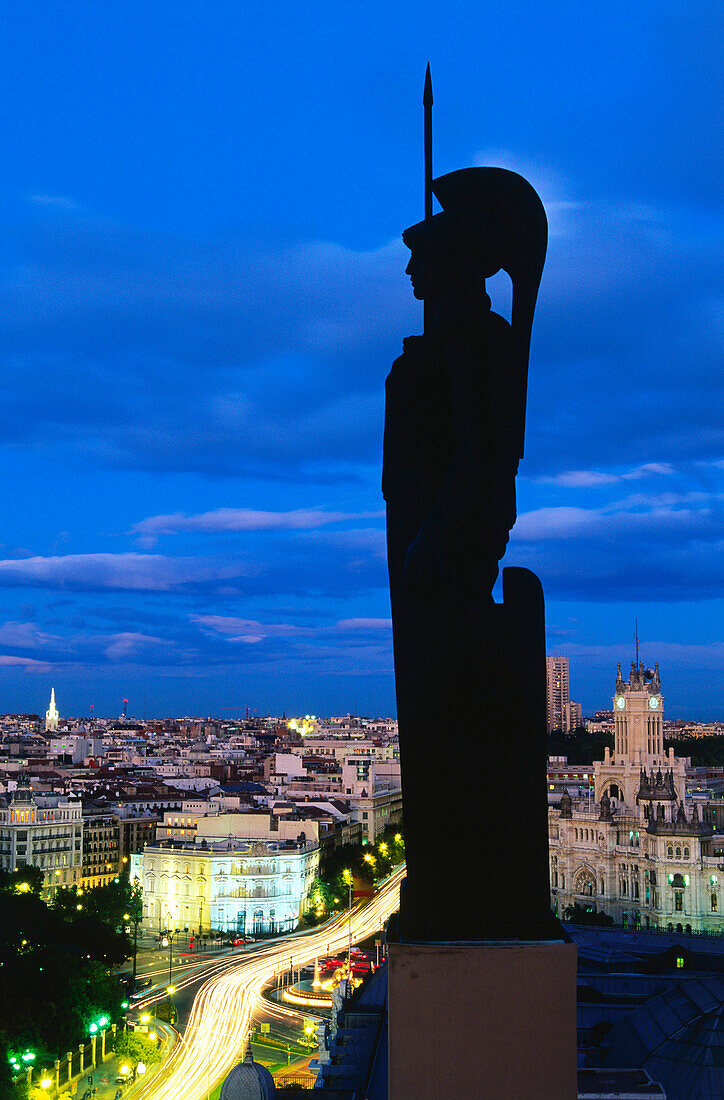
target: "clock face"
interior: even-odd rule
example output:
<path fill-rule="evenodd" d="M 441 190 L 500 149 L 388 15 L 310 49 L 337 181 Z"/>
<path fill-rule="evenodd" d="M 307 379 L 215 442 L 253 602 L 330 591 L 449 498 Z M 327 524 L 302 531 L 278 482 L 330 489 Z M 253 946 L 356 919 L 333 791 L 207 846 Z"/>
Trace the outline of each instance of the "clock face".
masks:
<path fill-rule="evenodd" d="M 657 697 L 653 696 L 649 700 L 649 705 L 651 709 L 655 709 L 659 706 L 659 701 Z"/>
<path fill-rule="evenodd" d="M 625 698 L 622 696 L 618 696 L 616 699 L 616 706 L 620 709 L 624 709 L 625 705 Z"/>

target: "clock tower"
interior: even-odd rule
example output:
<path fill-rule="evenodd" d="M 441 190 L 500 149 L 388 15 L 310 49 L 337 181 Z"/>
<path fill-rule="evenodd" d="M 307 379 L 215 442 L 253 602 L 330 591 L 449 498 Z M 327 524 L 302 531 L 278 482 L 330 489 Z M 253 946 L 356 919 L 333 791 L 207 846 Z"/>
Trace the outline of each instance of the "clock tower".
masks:
<path fill-rule="evenodd" d="M 638 660 L 638 645 L 636 659 L 632 661 L 629 681 L 624 680 L 619 662 L 613 699 L 614 723 L 614 747 L 612 752 L 606 747 L 603 763 L 596 766 L 595 777 L 595 797 L 597 802 L 605 792 L 615 808 L 638 806 L 643 777 L 660 775 L 667 791 L 667 799 L 685 797 L 685 762 L 674 758 L 672 750 L 665 754 L 663 742 L 663 722 L 664 698 L 662 694 L 658 663 L 649 669 Z"/>
<path fill-rule="evenodd" d="M 665 765 L 663 742 L 663 703 L 658 664 L 652 669 L 646 669 L 637 661 L 631 663 L 631 673 L 629 682 L 623 680 L 620 663 L 617 672 L 616 688 L 613 701 L 614 711 L 614 761 L 624 763 L 634 763 L 637 767 Z"/>

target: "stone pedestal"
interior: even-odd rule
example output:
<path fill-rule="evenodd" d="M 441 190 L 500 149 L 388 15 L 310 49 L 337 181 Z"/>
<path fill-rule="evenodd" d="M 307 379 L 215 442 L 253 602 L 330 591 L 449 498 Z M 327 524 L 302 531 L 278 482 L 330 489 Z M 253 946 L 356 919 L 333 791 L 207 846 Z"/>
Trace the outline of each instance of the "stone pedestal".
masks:
<path fill-rule="evenodd" d="M 435 944 L 389 943 L 389 1100 L 504 1098 L 508 1100 L 575 1100 L 577 1094 L 576 991 L 577 950 L 572 943 L 555 940 Z"/>

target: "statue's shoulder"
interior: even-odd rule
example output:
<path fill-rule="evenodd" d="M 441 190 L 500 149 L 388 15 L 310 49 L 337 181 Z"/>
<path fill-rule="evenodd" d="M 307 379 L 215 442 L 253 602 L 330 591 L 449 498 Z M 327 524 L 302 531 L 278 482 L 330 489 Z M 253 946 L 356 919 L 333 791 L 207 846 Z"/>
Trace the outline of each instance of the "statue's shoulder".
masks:
<path fill-rule="evenodd" d="M 403 352 L 393 363 L 386 383 L 387 387 L 403 380 L 418 369 L 422 360 L 428 357 L 430 350 L 430 342 L 428 337 L 418 335 L 405 337 L 403 341 Z"/>

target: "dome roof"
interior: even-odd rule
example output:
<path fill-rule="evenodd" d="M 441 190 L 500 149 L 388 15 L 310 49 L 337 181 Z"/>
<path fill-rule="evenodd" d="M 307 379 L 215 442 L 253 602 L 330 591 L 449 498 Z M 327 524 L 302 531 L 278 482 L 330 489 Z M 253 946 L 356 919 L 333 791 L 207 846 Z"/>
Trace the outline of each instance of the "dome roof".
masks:
<path fill-rule="evenodd" d="M 255 1062 L 249 1045 L 245 1058 L 230 1071 L 222 1085 L 219 1100 L 266 1100 L 277 1095 L 272 1075 L 265 1067 Z"/>

